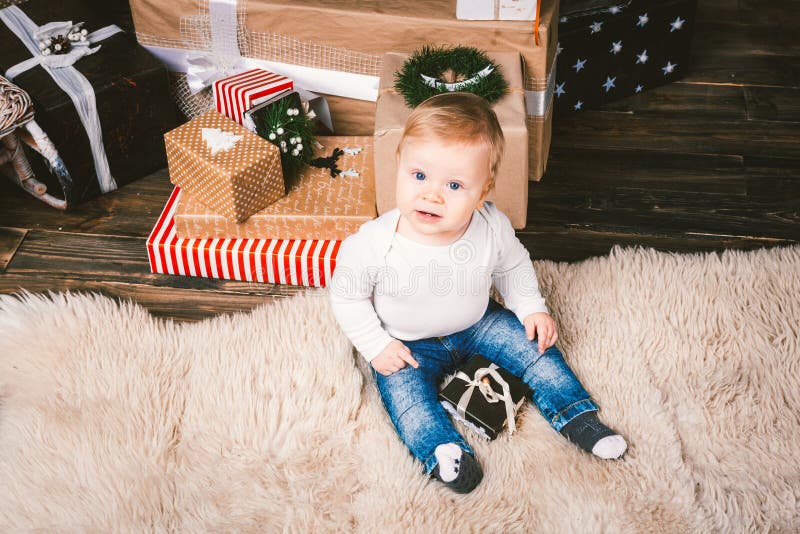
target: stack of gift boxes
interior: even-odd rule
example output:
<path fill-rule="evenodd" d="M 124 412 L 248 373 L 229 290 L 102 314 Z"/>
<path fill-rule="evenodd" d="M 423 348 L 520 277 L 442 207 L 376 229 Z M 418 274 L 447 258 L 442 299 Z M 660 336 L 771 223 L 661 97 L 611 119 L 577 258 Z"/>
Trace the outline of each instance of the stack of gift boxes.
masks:
<path fill-rule="evenodd" d="M 254 69 L 214 82 L 214 99 L 216 108 L 167 133 L 165 139 L 170 179 L 176 187 L 147 242 L 151 270 L 162 273 L 309 286 L 324 286 L 332 273 L 341 240 L 358 229 L 360 225 L 376 216 L 374 180 L 372 169 L 372 139 L 368 137 L 318 137 L 313 147 L 304 147 L 292 127 L 294 115 L 306 112 L 289 78 L 259 69 Z M 256 134 L 261 115 L 271 106 L 288 101 L 282 120 L 264 139 Z M 295 177 L 288 174 L 287 157 L 299 157 L 303 150 L 314 150 L 314 155 L 332 162 L 330 166 L 304 166 Z"/>

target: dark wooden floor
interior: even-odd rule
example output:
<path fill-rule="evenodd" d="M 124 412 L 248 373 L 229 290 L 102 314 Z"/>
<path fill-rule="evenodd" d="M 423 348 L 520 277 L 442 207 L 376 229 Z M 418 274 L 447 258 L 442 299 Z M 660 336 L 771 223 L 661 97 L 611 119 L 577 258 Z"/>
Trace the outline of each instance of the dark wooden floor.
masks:
<path fill-rule="evenodd" d="M 796 28 L 800 18 L 797 1 L 700 0 L 690 76 L 683 81 L 618 102 L 602 112 L 587 112 L 558 120 L 554 125 L 549 169 L 541 183 L 531 183 L 528 226 L 517 234 L 536 258 L 573 261 L 607 253 L 614 245 L 643 246 L 679 252 L 767 247 L 800 244 L 800 42 Z M 136 300 L 160 315 L 192 320 L 222 312 L 245 310 L 261 302 L 297 293 L 293 287 L 150 274 L 144 242 L 171 189 L 165 170 L 66 214 L 52 210 L 5 182 L 0 187 L 0 271 L 4 265 L 2 250 L 17 235 L 27 230 L 24 240 L 0 277 L 0 292 L 80 289 Z"/>

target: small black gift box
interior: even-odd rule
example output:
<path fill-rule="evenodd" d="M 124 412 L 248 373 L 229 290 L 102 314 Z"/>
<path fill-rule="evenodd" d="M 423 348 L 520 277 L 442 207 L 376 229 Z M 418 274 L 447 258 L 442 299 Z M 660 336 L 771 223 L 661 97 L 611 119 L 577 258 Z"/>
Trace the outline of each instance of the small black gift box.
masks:
<path fill-rule="evenodd" d="M 113 23 L 101 16 L 84 0 L 31 0 L 0 10 L 0 70 L 13 73 L 13 82 L 30 95 L 35 113 L 34 121 L 20 137 L 37 150 L 29 150 L 28 156 L 36 178 L 47 185 L 47 194 L 61 200 L 56 205 L 67 208 L 163 168 L 167 164 L 162 135 L 177 124 L 174 105 L 171 100 L 168 74 L 165 67 L 137 43 L 135 37 L 109 26 Z M 76 57 L 75 61 L 65 65 L 54 66 L 53 59 Z"/>
<path fill-rule="evenodd" d="M 606 0 L 562 0 L 558 33 L 559 39 L 555 95 L 556 113 L 565 113 L 589 109 L 596 109 L 606 103 L 672 82 L 687 74 L 697 0 L 633 0 L 613 2 Z"/>
<path fill-rule="evenodd" d="M 459 369 L 450 382 L 445 385 L 438 395 L 444 408 L 456 419 L 461 421 L 468 427 L 487 440 L 493 440 L 507 425 L 513 434 L 515 427 L 515 415 L 531 392 L 530 388 L 518 378 L 479 355 L 475 356 Z"/>

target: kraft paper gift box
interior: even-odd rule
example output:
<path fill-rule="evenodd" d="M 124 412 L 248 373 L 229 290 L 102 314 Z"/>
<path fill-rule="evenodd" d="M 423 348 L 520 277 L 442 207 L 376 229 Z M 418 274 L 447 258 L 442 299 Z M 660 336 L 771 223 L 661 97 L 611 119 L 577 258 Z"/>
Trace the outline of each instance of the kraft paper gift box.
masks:
<path fill-rule="evenodd" d="M 356 232 L 362 224 L 376 217 L 372 137 L 317 137 L 322 146 L 315 150 L 315 157 L 326 157 L 336 148 L 347 150 L 351 154 L 343 154 L 338 161 L 338 168 L 345 172 L 340 176 L 332 177 L 328 168 L 307 167 L 300 177 L 298 182 L 286 195 L 263 210 L 253 215 L 245 223 L 237 223 L 210 210 L 188 195 L 182 195 L 176 209 L 174 218 L 176 234 L 183 238 L 264 238 L 341 240 Z"/>
<path fill-rule="evenodd" d="M 175 209 L 181 195 L 181 188 L 175 188 L 147 240 L 147 251 L 151 272 L 156 273 L 198 277 L 317 287 L 324 287 L 332 276 L 341 242 L 337 240 L 246 239 L 183 239 L 176 235 L 174 223 Z"/>
<path fill-rule="evenodd" d="M 518 378 L 513 376 L 506 370 L 493 364 L 480 355 L 475 355 L 457 371 L 450 382 L 445 385 L 439 393 L 439 399 L 445 410 L 483 438 L 493 441 L 506 427 L 513 433 L 516 426 L 515 416 L 531 392 L 530 388 Z"/>
<path fill-rule="evenodd" d="M 374 130 L 377 91 L 383 54 L 392 51 L 410 53 L 426 45 L 464 45 L 490 50 L 518 51 L 525 62 L 524 89 L 529 92 L 528 107 L 530 137 L 529 178 L 539 180 L 545 170 L 550 143 L 552 116 L 551 101 L 558 26 L 558 0 L 543 0 L 540 9 L 539 42 L 534 39 L 534 24 L 529 21 L 458 21 L 453 0 L 416 0 L 412 3 L 344 0 L 263 0 L 247 2 L 227 0 L 234 14 L 227 18 L 238 21 L 238 51 L 244 56 L 312 70 L 305 80 L 271 66 L 265 67 L 293 78 L 296 87 L 324 94 L 328 99 L 336 135 L 371 135 Z M 214 40 L 210 7 L 220 0 L 175 0 L 168 2 L 149 0 L 130 0 L 139 41 L 162 55 L 177 70 L 185 73 L 185 62 L 166 57 L 225 41 L 224 31 Z M 354 96 L 349 83 L 332 82 L 342 75 L 361 76 L 354 84 L 372 96 Z M 196 108 L 195 99 L 183 99 L 183 109 Z M 324 89 L 308 84 L 323 80 L 329 88 Z M 232 45 L 237 45 L 236 33 L 230 32 Z"/>
<path fill-rule="evenodd" d="M 168 72 L 161 62 L 137 44 L 134 36 L 109 27 L 113 22 L 99 15 L 90 4 L 81 0 L 31 0 L 0 10 L 0 71 L 12 77 L 14 83 L 30 95 L 35 113 L 35 119 L 17 132 L 27 149 L 27 156 L 36 179 L 46 185 L 47 192 L 38 197 L 55 207 L 68 208 L 159 170 L 166 164 L 162 135 L 177 124 L 174 104 L 171 99 Z M 69 21 L 75 24 L 82 22 L 95 52 L 88 55 L 76 55 L 85 46 L 72 44 L 69 54 L 51 54 L 48 60 L 40 48 L 36 35 L 45 25 Z M 71 65 L 53 66 L 53 61 L 64 62 L 66 57 L 75 59 Z M 67 33 L 67 24 L 63 28 L 55 31 L 60 35 Z M 31 67 L 26 70 L 16 66 L 23 62 Z M 104 29 L 102 34 L 91 34 Z"/>
<path fill-rule="evenodd" d="M 237 222 L 243 222 L 250 216 L 282 197 L 285 193 L 279 150 L 276 146 L 215 111 L 210 111 L 169 132 L 164 136 L 171 182 L 185 190 L 198 200 L 221 215 Z"/>
<path fill-rule="evenodd" d="M 603 104 L 646 91 L 682 78 L 688 73 L 691 44 L 697 0 L 658 0 L 654 1 L 632 0 L 621 3 L 613 3 L 606 0 L 573 0 L 562 2 L 562 15 L 559 29 L 560 53 L 558 59 L 556 93 L 556 112 L 562 114 L 589 109 L 600 109 Z"/>
<path fill-rule="evenodd" d="M 520 229 L 525 227 L 527 217 L 529 134 L 526 124 L 525 101 L 522 89 L 522 75 L 520 55 L 515 52 L 487 52 L 488 56 L 498 65 L 509 86 L 508 93 L 493 105 L 505 137 L 505 150 L 497 173 L 495 187 L 488 197 L 508 216 L 514 228 Z M 395 74 L 402 66 L 407 56 L 403 54 L 389 53 L 384 56 L 381 80 L 381 92 L 378 102 L 374 137 L 375 147 L 376 196 L 378 213 L 382 214 L 396 207 L 395 191 L 397 168 L 396 150 L 406 121 L 412 110 L 406 104 L 402 96 L 393 89 Z"/>

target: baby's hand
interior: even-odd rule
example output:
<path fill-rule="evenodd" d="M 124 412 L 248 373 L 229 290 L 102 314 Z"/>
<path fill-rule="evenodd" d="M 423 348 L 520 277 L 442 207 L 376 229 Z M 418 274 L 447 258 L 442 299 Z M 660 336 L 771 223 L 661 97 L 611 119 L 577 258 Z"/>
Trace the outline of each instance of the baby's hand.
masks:
<path fill-rule="evenodd" d="M 528 339 L 532 341 L 538 332 L 538 348 L 542 353 L 555 343 L 558 338 L 558 336 L 555 322 L 549 314 L 543 312 L 539 312 L 528 315 L 523 321 Z"/>
<path fill-rule="evenodd" d="M 412 367 L 417 368 L 419 364 L 413 357 L 410 350 L 400 341 L 395 339 L 387 345 L 385 349 L 377 356 L 371 360 L 371 364 L 376 371 L 387 376 L 405 367 L 408 362 Z"/>

